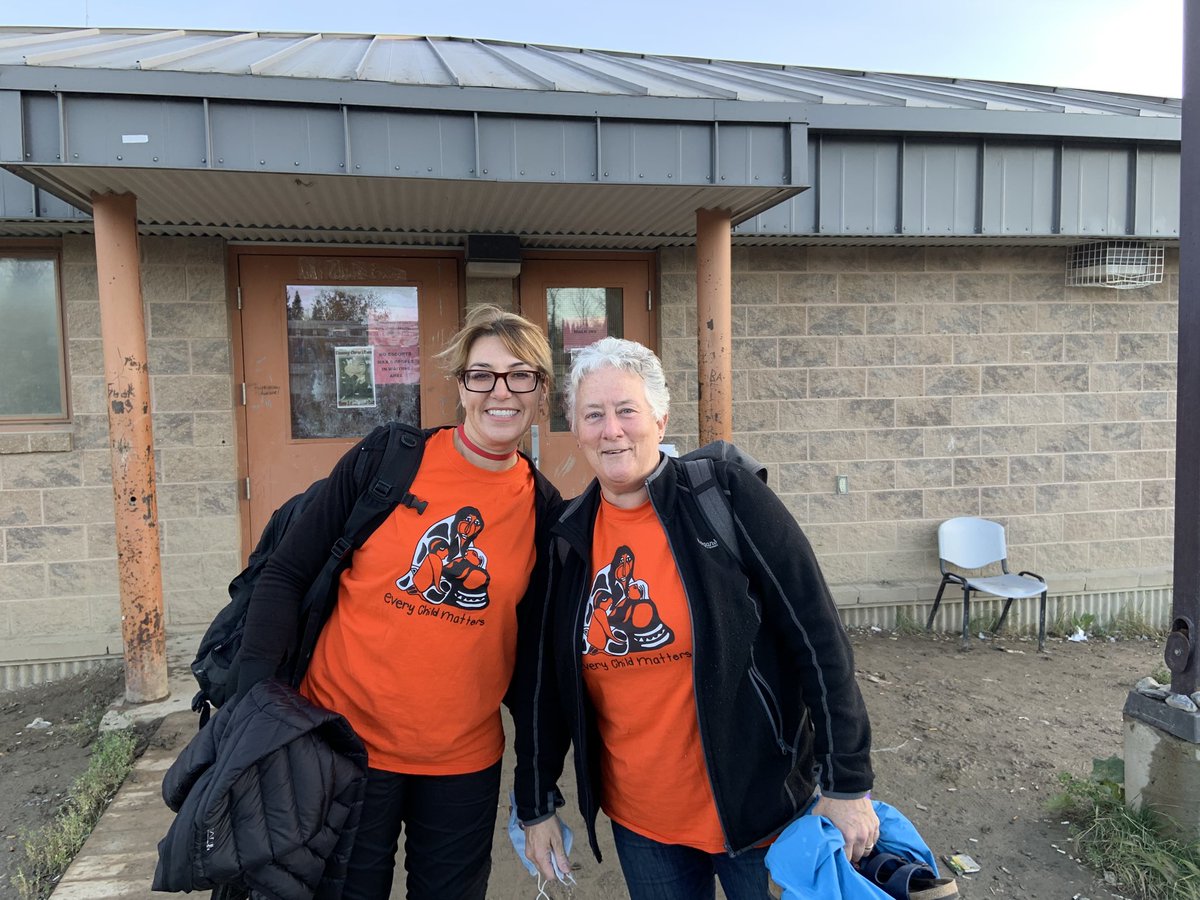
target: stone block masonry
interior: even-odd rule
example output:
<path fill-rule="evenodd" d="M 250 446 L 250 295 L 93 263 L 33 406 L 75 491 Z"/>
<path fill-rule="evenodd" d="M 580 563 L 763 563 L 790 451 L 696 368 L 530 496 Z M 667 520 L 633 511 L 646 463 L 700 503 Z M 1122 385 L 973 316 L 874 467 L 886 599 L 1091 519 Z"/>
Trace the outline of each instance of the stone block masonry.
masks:
<path fill-rule="evenodd" d="M 1064 286 L 1064 247 L 738 247 L 733 258 L 735 439 L 769 466 L 772 484 L 809 532 L 819 534 L 820 559 L 838 597 L 877 604 L 888 589 L 879 582 L 938 583 L 936 526 L 954 515 L 980 515 L 1006 524 L 1014 567 L 1034 570 L 1065 587 L 1112 570 L 1161 573 L 1169 581 L 1172 535 L 1178 253 L 1170 250 L 1164 284 L 1128 291 Z M 675 404 L 695 399 L 694 258 L 691 249 L 669 249 L 662 256 L 664 358 Z M 698 440 L 692 418 L 673 414 L 667 439 L 686 451 Z M 835 475 L 848 476 L 850 494 L 835 495 Z M 894 586 L 899 603 L 909 591 Z"/>

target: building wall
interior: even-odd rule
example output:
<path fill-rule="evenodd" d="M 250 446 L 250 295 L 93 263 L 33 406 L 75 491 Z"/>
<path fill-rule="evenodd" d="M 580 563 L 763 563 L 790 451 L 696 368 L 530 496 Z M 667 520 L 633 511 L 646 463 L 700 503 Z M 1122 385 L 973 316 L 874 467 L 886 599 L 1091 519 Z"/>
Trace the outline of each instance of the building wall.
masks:
<path fill-rule="evenodd" d="M 52 430 L 7 429 L 0 437 L 0 686 L 55 675 L 56 660 L 92 659 L 122 652 L 112 493 L 94 242 L 88 235 L 63 239 L 62 284 L 66 322 L 72 425 Z M 224 244 L 221 240 L 142 238 L 142 278 L 151 380 L 165 614 L 168 629 L 202 628 L 225 601 L 225 586 L 239 565 L 234 414 L 232 405 L 231 346 L 226 296 Z"/>
<path fill-rule="evenodd" d="M 937 585 L 936 526 L 951 515 L 979 514 L 1007 524 L 1013 563 L 1049 577 L 1059 613 L 1111 615 L 1139 602 L 1170 610 L 1178 255 L 1169 255 L 1166 283 L 1137 291 L 1064 288 L 1064 248 L 798 248 L 734 248 L 734 437 L 770 467 L 770 479 L 811 539 L 848 623 L 895 622 L 895 608 L 931 599 Z M 63 272 L 73 419 L 66 429 L 0 431 L 0 687 L 70 672 L 77 661 L 121 653 L 120 620 L 94 247 L 90 237 L 68 237 L 63 244 Z M 236 443 L 224 244 L 219 240 L 148 238 L 142 241 L 142 271 L 153 398 L 166 623 L 169 631 L 201 630 L 226 600 L 226 584 L 239 567 Z M 696 344 L 694 253 L 670 249 L 662 254 L 661 347 L 675 399 L 667 438 L 686 450 L 696 445 Z M 473 280 L 466 283 L 466 303 L 512 304 L 512 281 Z M 948 602 L 941 623 L 955 629 L 959 604 Z M 849 477 L 849 494 L 833 493 L 838 474 Z M 1015 624 L 1029 623 L 1030 608 L 1015 608 Z"/>
<path fill-rule="evenodd" d="M 976 514 L 1005 523 L 1014 569 L 1031 569 L 1049 578 L 1053 594 L 1106 598 L 1118 591 L 1142 591 L 1162 608 L 1172 560 L 1178 276 L 1178 253 L 1168 254 L 1168 275 L 1162 285 L 1126 291 L 1064 287 L 1065 248 L 821 248 L 738 248 L 733 252 L 733 437 L 769 466 L 771 483 L 807 531 L 840 605 L 866 607 L 931 599 L 939 582 L 935 532 L 942 519 Z M 662 349 L 674 396 L 668 438 L 687 450 L 696 444 L 696 347 L 694 252 L 672 249 L 663 253 Z M 950 628 L 961 607 L 956 596 L 944 608 Z M 836 475 L 848 476 L 849 494 L 835 494 Z"/>

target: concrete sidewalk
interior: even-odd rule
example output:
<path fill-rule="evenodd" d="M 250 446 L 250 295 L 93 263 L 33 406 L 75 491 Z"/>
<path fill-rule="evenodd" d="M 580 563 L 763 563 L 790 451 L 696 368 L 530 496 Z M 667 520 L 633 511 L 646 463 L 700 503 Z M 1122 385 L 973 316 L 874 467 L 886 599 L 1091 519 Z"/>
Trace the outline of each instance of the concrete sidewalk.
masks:
<path fill-rule="evenodd" d="M 157 843 L 166 833 L 174 817 L 162 799 L 161 784 L 164 773 L 197 730 L 198 717 L 189 707 L 197 686 L 188 668 L 201 635 L 195 634 L 169 640 L 167 648 L 170 695 L 166 700 L 130 706 L 118 699 L 104 719 L 101 728 L 127 727 L 135 722 L 162 720 L 145 753 L 141 757 L 51 895 L 56 900 L 101 900 L 105 898 L 146 898 L 167 896 L 153 893 L 150 888 L 157 860 Z"/>
<path fill-rule="evenodd" d="M 175 817 L 161 797 L 161 782 L 166 771 L 197 731 L 198 718 L 189 707 L 197 686 L 189 668 L 200 634 L 167 641 L 171 696 L 166 701 L 130 707 L 118 700 L 106 715 L 104 727 L 126 727 L 135 721 L 162 720 L 157 732 L 50 897 L 54 900 L 106 900 L 110 898 L 161 900 L 170 897 L 207 897 L 208 891 L 190 895 L 155 893 L 150 889 L 157 862 L 157 843 L 165 836 Z M 503 764 L 504 773 L 493 840 L 493 864 L 488 891 L 488 900 L 528 900 L 537 893 L 536 882 L 518 863 L 506 832 L 509 791 L 514 763 L 510 739 Z M 552 900 L 628 900 L 607 828 L 599 839 L 608 864 L 599 867 L 581 843 L 573 857 L 580 865 L 576 872 L 580 886 L 570 890 L 554 884 L 547 889 Z M 397 857 L 397 874 L 390 900 L 404 900 L 405 888 L 402 848 Z M 569 769 L 562 782 L 574 811 L 574 782 Z M 511 725 L 506 716 L 505 729 L 511 736 Z"/>

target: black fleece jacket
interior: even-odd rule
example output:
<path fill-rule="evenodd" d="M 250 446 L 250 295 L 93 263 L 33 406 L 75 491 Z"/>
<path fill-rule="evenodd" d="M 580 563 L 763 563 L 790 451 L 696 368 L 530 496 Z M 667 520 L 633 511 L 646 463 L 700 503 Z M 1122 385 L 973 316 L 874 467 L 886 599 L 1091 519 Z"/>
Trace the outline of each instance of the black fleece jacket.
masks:
<path fill-rule="evenodd" d="M 754 475 L 733 464 L 716 462 L 716 477 L 729 497 L 745 571 L 711 533 L 676 459 L 665 458 L 647 480 L 651 503 L 664 529 L 683 583 L 694 632 L 693 676 L 701 741 L 728 853 L 739 853 L 776 834 L 805 809 L 817 786 L 829 797 L 860 797 L 872 787 L 869 719 L 856 681 L 850 644 L 808 540 L 780 499 Z M 564 511 L 553 532 L 557 541 L 550 581 L 551 597 L 543 643 L 543 673 L 531 696 L 536 712 L 526 719 L 534 733 L 521 743 L 534 757 L 517 763 L 533 773 L 528 794 L 517 793 L 519 817 L 528 823 L 553 813 L 568 739 L 573 742 L 580 807 L 597 858 L 595 823 L 599 800 L 600 746 L 595 717 L 583 685 L 580 646 L 588 589 L 596 565 L 591 558 L 592 534 L 601 494 L 595 482 Z"/>

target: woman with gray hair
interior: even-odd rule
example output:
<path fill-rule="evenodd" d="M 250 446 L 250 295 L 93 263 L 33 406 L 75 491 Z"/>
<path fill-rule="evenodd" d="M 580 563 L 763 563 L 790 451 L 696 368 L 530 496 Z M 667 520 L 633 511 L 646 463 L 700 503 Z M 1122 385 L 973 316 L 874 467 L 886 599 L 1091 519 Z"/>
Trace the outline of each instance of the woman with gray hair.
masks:
<path fill-rule="evenodd" d="M 561 774 L 568 738 L 574 743 L 580 808 L 598 859 L 595 822 L 599 808 L 608 815 L 631 900 L 693 900 L 714 897 L 718 877 L 728 900 L 765 900 L 768 894 L 765 848 L 788 823 L 808 810 L 828 817 L 842 833 L 852 861 L 872 851 L 879 825 L 871 803 L 870 726 L 854 674 L 851 648 L 809 543 L 781 500 L 755 476 L 734 463 L 714 462 L 716 480 L 729 501 L 744 567 L 714 536 L 678 461 L 659 452 L 669 414 L 669 393 L 661 363 L 649 349 L 630 341 L 607 337 L 577 353 L 565 389 L 570 426 L 596 478 L 555 524 L 547 645 L 553 648 L 555 676 L 544 676 L 526 754 L 517 763 L 534 771 L 543 791 L 517 807 L 526 827 L 527 855 L 548 878 L 567 868 L 552 786 Z"/>

